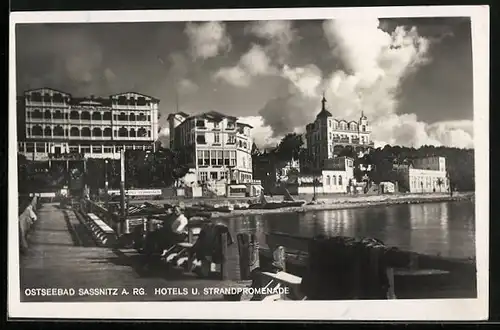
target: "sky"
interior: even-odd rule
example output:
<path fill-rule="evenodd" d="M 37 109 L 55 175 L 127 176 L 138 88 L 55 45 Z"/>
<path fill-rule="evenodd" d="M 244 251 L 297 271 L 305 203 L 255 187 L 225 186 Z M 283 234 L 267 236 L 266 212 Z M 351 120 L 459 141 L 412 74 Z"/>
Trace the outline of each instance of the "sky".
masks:
<path fill-rule="evenodd" d="M 322 94 L 326 97 L 328 110 L 338 119 L 357 120 L 362 112 L 368 117 L 376 147 L 387 144 L 414 147 L 429 145 L 473 148 L 473 124 L 472 55 L 470 18 L 419 18 L 293 21 L 97 23 L 75 24 L 23 24 L 16 27 L 17 95 L 28 89 L 49 87 L 68 92 L 75 96 L 106 96 L 117 93 L 135 91 L 160 99 L 161 141 L 168 137 L 167 115 L 178 110 L 193 114 L 212 110 L 235 116 L 254 127 L 253 136 L 258 148 L 273 146 L 288 132 L 304 133 L 306 124 L 313 121 L 320 110 Z"/>

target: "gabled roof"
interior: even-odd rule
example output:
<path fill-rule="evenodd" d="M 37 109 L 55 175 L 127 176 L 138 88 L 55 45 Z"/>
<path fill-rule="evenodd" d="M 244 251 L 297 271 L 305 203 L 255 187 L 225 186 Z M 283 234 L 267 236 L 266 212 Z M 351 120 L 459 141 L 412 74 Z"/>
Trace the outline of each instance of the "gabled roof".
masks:
<path fill-rule="evenodd" d="M 235 123 L 238 125 L 236 126 L 239 126 L 252 128 L 254 127 L 246 123 L 240 122 Z"/>
<path fill-rule="evenodd" d="M 53 88 L 45 87 L 42 87 L 34 89 L 26 90 L 24 92 L 25 95 L 28 94 L 35 92 L 49 91 L 56 92 L 62 94 L 62 95 L 71 96 L 71 94 Z"/>
<path fill-rule="evenodd" d="M 154 101 L 159 102 L 160 100 L 151 96 L 136 92 L 128 91 L 130 92 L 125 92 L 111 95 L 108 97 L 113 98 L 117 98 L 122 96 L 126 97 L 129 96 L 129 97 L 133 95 L 134 96 L 144 97 L 148 99 L 150 99 Z"/>

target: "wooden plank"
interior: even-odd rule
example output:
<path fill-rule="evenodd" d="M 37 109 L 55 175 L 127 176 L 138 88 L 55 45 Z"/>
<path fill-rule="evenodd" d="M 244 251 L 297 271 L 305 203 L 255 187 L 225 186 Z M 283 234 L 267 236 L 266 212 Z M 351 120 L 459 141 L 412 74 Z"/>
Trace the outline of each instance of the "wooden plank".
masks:
<path fill-rule="evenodd" d="M 302 281 L 302 278 L 289 273 L 283 272 L 274 273 L 268 272 L 261 272 L 262 274 L 263 275 L 279 282 L 285 285 L 296 286 L 296 285 L 300 285 Z"/>

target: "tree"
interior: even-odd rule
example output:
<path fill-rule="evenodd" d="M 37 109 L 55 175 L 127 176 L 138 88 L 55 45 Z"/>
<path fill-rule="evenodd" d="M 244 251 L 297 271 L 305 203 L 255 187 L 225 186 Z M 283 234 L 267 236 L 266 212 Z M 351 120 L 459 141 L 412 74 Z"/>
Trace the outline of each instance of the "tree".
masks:
<path fill-rule="evenodd" d="M 288 161 L 294 159 L 299 159 L 301 149 L 304 144 L 303 140 L 302 135 L 295 133 L 289 133 L 283 137 L 278 146 L 273 150 L 279 160 Z"/>

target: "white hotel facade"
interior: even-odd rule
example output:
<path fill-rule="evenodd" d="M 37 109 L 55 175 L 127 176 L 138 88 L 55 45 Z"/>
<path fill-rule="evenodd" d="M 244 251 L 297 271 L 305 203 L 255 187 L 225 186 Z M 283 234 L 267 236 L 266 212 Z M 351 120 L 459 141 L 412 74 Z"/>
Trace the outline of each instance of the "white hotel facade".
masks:
<path fill-rule="evenodd" d="M 170 114 L 168 118 L 170 133 L 170 148 L 174 150 L 184 149 L 187 153 L 188 166 L 193 169 L 198 183 L 203 184 L 211 183 L 218 184 L 234 183 L 239 184 L 252 182 L 252 160 L 251 153 L 253 142 L 251 135 L 252 126 L 239 122 L 236 117 L 224 115 L 214 111 L 194 115 L 189 115 L 183 112 Z"/>
<path fill-rule="evenodd" d="M 335 119 L 332 114 L 326 108 L 326 100 L 323 96 L 322 103 L 322 108 L 316 117 L 315 121 L 306 126 L 306 135 L 307 149 L 310 160 L 310 164 L 303 164 L 304 166 L 309 165 L 312 170 L 317 172 L 323 169 L 327 160 L 335 158 L 342 149 L 346 147 L 352 148 L 356 153 L 365 152 L 372 148 L 374 144 L 371 140 L 371 130 L 366 116 L 362 112 L 358 121 L 348 121 L 341 119 Z"/>
<path fill-rule="evenodd" d="M 24 92 L 24 96 L 18 97 L 18 152 L 35 161 L 48 161 L 72 155 L 88 158 L 102 158 L 119 159 L 121 150 L 132 149 L 150 150 L 154 149 L 154 142 L 158 139 L 159 100 L 149 96 L 133 92 L 122 93 L 103 98 L 89 97 L 77 98 L 68 93 L 49 88 L 41 88 Z"/>

